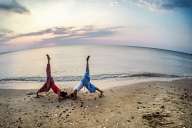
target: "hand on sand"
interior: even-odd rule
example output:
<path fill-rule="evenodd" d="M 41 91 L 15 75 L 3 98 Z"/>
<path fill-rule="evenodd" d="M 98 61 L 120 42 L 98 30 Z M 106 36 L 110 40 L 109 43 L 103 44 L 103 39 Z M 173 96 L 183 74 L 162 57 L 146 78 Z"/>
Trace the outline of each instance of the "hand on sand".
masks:
<path fill-rule="evenodd" d="M 35 98 L 40 98 L 39 94 L 38 96 L 37 94 Z"/>
<path fill-rule="evenodd" d="M 48 60 L 50 60 L 51 59 L 49 55 L 47 53 L 46 55 Z"/>
<path fill-rule="evenodd" d="M 90 56 L 87 56 L 87 61 L 89 61 Z"/>
<path fill-rule="evenodd" d="M 72 92 L 69 96 L 70 99 L 75 100 L 77 99 L 77 96 L 73 93 Z"/>

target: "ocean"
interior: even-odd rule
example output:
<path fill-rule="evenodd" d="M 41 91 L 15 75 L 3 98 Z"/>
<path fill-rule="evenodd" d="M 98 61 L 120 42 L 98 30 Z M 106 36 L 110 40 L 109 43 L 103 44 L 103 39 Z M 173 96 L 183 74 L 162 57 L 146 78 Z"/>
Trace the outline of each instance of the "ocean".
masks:
<path fill-rule="evenodd" d="M 56 82 L 76 81 L 80 80 L 85 71 L 86 61 L 86 56 L 89 55 L 91 56 L 90 61 L 90 71 L 93 80 L 128 79 L 136 79 L 159 78 L 179 78 L 192 77 L 192 55 L 184 53 L 166 50 L 138 47 L 121 46 L 113 45 L 66 45 L 64 46 L 60 46 L 44 48 L 26 50 L 8 53 L 0 55 L 0 88 L 15 88 L 15 84 L 16 82 L 18 87 L 21 83 L 26 86 L 31 86 L 30 82 L 31 83 L 41 83 L 45 80 L 46 72 L 45 72 L 47 60 L 45 55 L 49 53 L 51 57 L 51 61 L 52 75 Z"/>

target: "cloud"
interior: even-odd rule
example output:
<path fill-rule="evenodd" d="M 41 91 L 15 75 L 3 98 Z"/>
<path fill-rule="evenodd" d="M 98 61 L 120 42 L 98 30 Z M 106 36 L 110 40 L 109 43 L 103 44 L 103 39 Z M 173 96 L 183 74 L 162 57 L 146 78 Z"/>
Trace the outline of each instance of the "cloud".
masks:
<path fill-rule="evenodd" d="M 77 29 L 72 27 L 73 29 L 62 35 L 47 39 L 45 39 L 46 41 L 53 40 L 67 40 L 71 39 L 75 40 L 74 39 L 78 40 L 83 39 L 90 39 L 95 38 L 106 37 L 112 35 L 113 35 L 118 32 L 118 30 L 123 28 L 125 27 L 120 26 L 104 28 L 94 28 L 94 26 L 85 26 L 85 27 Z"/>
<path fill-rule="evenodd" d="M 138 4 L 139 5 L 147 7 L 151 9 L 160 9 L 169 10 L 179 8 L 191 8 L 192 6 L 192 0 L 137 0 Z"/>
<path fill-rule="evenodd" d="M 14 32 L 10 30 L 4 29 L 0 29 L 0 41 L 3 42 L 8 41 L 10 37 L 14 35 Z"/>
<path fill-rule="evenodd" d="M 60 40 L 74 39 L 78 40 L 81 39 L 96 38 L 109 36 L 115 34 L 118 30 L 123 28 L 122 26 L 110 27 L 98 28 L 94 28 L 96 27 L 89 25 L 91 26 L 85 26 L 81 28 L 71 27 L 54 27 L 41 30 L 34 32 L 19 34 L 15 34 L 14 32 L 10 31 L 0 31 L 0 42 L 6 42 L 23 38 L 28 38 L 32 37 L 34 39 L 36 36 L 39 41 Z"/>
<path fill-rule="evenodd" d="M 0 52 L 7 51 L 11 51 L 15 50 L 24 49 L 36 48 L 53 46 L 67 44 L 72 44 L 93 43 L 98 40 L 103 40 L 106 36 L 107 38 L 110 36 L 114 35 L 119 32 L 119 30 L 125 28 L 121 26 L 111 27 L 99 27 L 101 28 L 96 27 L 89 25 L 91 26 L 85 26 L 80 28 L 74 27 L 54 27 L 41 30 L 33 32 L 25 33 L 21 34 L 17 34 L 11 31 L 7 30 L 0 30 Z"/>
<path fill-rule="evenodd" d="M 33 32 L 28 33 L 20 34 L 14 37 L 15 38 L 29 36 L 37 36 L 47 34 L 57 35 L 61 35 L 70 34 L 72 31 L 73 27 L 55 27 L 51 28 L 45 29 L 39 31 Z"/>
<path fill-rule="evenodd" d="M 29 10 L 25 7 L 19 3 L 15 0 L 0 0 L 0 11 L 4 11 L 11 12 L 19 13 L 20 14 L 29 13 Z"/>

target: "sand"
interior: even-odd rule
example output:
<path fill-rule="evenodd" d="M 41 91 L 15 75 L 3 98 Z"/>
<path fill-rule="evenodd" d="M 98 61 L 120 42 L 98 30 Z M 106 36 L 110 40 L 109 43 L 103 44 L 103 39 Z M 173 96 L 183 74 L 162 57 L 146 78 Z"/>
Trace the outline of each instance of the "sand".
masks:
<path fill-rule="evenodd" d="M 99 98 L 97 93 L 95 94 L 91 94 L 86 92 L 82 92 L 78 95 L 78 99 L 74 101 L 69 99 L 58 102 L 57 100 L 57 96 L 51 92 L 44 94 L 39 98 L 35 98 L 34 92 L 37 90 L 22 90 L 0 89 L 0 128 L 39 128 L 37 127 L 45 128 L 192 128 L 192 79 L 183 79 L 181 80 L 167 81 L 165 82 L 161 81 L 143 82 L 129 85 L 124 82 L 123 86 L 115 87 L 106 89 L 103 98 Z M 118 86 L 123 84 L 119 81 L 112 83 Z M 69 92 L 71 90 L 65 89 Z"/>

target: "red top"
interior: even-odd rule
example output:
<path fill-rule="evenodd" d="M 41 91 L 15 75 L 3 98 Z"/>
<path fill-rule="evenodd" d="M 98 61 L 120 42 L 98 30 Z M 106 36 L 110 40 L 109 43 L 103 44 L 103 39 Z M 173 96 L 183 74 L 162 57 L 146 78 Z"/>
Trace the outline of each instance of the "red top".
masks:
<path fill-rule="evenodd" d="M 51 84 L 51 89 L 52 89 L 54 93 L 58 94 L 60 91 L 60 90 L 54 83 L 52 86 Z"/>

